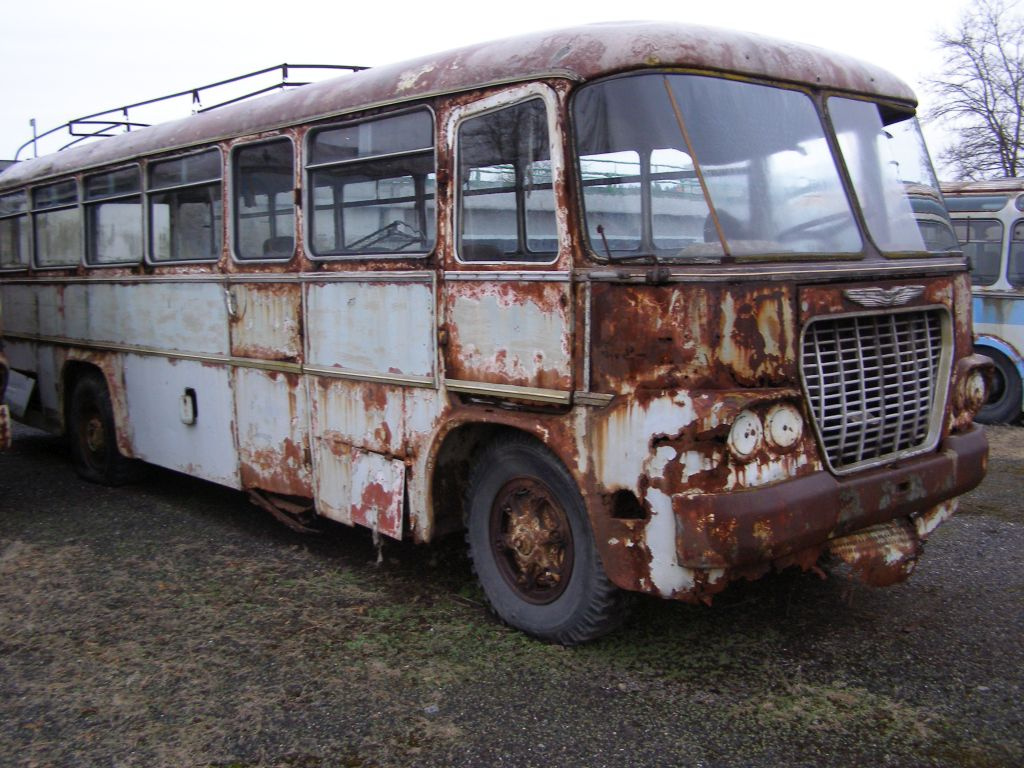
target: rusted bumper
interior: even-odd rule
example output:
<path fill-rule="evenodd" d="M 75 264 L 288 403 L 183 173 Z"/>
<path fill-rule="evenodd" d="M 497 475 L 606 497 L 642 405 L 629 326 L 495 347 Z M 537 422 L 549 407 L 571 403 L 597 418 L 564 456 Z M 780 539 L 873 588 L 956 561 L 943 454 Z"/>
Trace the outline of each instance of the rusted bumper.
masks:
<path fill-rule="evenodd" d="M 982 429 L 973 425 L 968 431 L 945 439 L 937 452 L 891 464 L 842 479 L 824 471 L 747 491 L 672 498 L 676 522 L 676 546 L 678 563 L 689 568 L 733 570 L 788 558 L 870 527 L 929 512 L 938 505 L 977 486 L 984 476 L 988 452 L 987 439 Z"/>

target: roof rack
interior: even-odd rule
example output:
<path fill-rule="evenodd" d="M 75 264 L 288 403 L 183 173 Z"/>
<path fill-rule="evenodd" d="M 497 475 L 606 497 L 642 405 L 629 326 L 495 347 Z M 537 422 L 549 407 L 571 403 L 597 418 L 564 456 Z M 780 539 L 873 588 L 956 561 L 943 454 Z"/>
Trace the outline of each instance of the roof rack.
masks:
<path fill-rule="evenodd" d="M 297 81 L 289 79 L 291 70 L 324 70 L 357 72 L 368 68 L 363 66 L 324 64 L 291 64 L 283 63 L 212 83 L 79 117 L 39 134 L 35 133 L 35 119 L 31 121 L 33 137 L 17 149 L 14 160 L 18 160 L 22 152 L 29 147 L 33 147 L 33 155 L 38 157 L 38 141 L 48 137 L 53 137 L 66 131 L 72 140 L 59 147 L 58 152 L 90 139 L 109 137 L 140 128 L 147 127 L 153 123 L 132 120 L 130 111 L 185 97 L 191 97 L 192 114 L 200 114 L 277 90 L 284 90 L 309 84 L 313 80 Z M 201 95 L 207 91 L 248 81 L 277 72 L 281 74 L 275 82 L 234 95 L 203 107 Z"/>

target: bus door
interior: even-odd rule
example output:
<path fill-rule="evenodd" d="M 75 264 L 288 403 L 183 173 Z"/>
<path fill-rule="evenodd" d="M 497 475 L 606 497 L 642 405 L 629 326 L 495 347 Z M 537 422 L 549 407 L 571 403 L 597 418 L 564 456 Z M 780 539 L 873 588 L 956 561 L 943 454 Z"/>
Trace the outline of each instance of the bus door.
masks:
<path fill-rule="evenodd" d="M 554 183 L 563 176 L 564 163 L 555 120 L 557 101 L 554 93 L 545 86 L 534 84 L 509 89 L 457 110 L 450 118 L 448 134 L 456 140 L 453 219 L 456 266 L 445 273 L 443 330 L 446 389 L 468 396 L 530 403 L 569 404 L 573 388 L 572 345 L 573 311 L 570 256 L 559 231 L 566 223 L 556 204 Z"/>
<path fill-rule="evenodd" d="M 233 277 L 225 290 L 230 332 L 231 356 L 235 362 L 232 381 L 238 448 L 240 481 L 243 488 L 258 488 L 273 493 L 306 497 L 312 496 L 307 395 L 301 371 L 303 343 L 301 332 L 302 286 L 298 279 L 276 276 L 273 281 L 252 277 Z"/>

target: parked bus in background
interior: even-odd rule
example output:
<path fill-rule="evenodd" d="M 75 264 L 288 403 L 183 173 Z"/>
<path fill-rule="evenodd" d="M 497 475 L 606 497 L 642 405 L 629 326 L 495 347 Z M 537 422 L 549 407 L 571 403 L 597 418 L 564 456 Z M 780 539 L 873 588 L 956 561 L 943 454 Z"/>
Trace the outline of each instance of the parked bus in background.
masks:
<path fill-rule="evenodd" d="M 921 235 L 908 188 L 938 190 L 917 125 L 913 92 L 884 70 L 815 48 L 701 27 L 640 22 L 589 26 L 493 42 L 345 76 L 19 163 L 0 175 L 0 297 L 16 418 L 69 435 L 79 473 L 95 482 L 122 483 L 136 458 L 240 489 L 282 517 L 314 514 L 422 543 L 464 529 L 475 570 L 494 611 L 509 624 L 550 642 L 579 643 L 617 626 L 628 591 L 706 602 L 731 581 L 832 558 L 874 585 L 898 582 L 912 570 L 927 536 L 983 476 L 988 444 L 973 420 L 985 397 L 986 359 L 972 354 L 969 279 L 963 257 Z"/>
<path fill-rule="evenodd" d="M 1024 410 L 1024 258 L 1024 179 L 1003 179 L 988 181 L 942 183 L 941 187 L 958 237 L 971 266 L 975 344 L 976 349 L 993 360 L 995 368 L 988 400 L 978 413 L 977 420 L 982 423 L 998 424 L 1016 421 Z"/>

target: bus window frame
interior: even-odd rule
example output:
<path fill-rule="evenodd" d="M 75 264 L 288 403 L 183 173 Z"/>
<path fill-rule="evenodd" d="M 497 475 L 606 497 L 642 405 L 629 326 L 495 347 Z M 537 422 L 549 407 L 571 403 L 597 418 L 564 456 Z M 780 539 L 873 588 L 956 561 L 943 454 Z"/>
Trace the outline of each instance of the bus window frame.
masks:
<path fill-rule="evenodd" d="M 8 190 L 0 194 L 0 198 L 13 197 L 21 194 L 24 199 L 23 210 L 12 213 L 0 215 L 0 221 L 24 217 L 24 244 L 26 249 L 24 255 L 25 259 L 23 263 L 16 265 L 4 265 L 0 262 L 0 273 L 26 272 L 33 267 L 34 239 L 34 228 L 32 224 L 32 215 L 31 198 L 28 187 L 21 187 Z"/>
<path fill-rule="evenodd" d="M 216 265 L 222 260 L 227 236 L 225 206 L 225 153 L 219 144 L 212 144 L 164 155 L 145 158 L 143 181 L 145 249 L 144 263 L 148 266 L 156 268 L 161 267 L 187 265 Z M 212 151 L 218 152 L 220 175 L 217 180 L 220 185 L 221 213 L 220 252 L 215 258 L 197 259 L 155 259 L 153 253 L 153 241 L 151 195 L 159 193 L 210 184 L 213 179 L 155 188 L 150 185 L 151 166 L 169 161 L 180 160 L 190 157 L 198 156 Z"/>
<path fill-rule="evenodd" d="M 452 241 L 451 248 L 455 263 L 460 267 L 472 269 L 482 267 L 505 267 L 519 269 L 530 268 L 544 270 L 560 264 L 565 257 L 570 234 L 566 229 L 565 217 L 558 215 L 559 189 L 564 193 L 566 174 L 565 130 L 558 127 L 566 124 L 562 116 L 563 104 L 558 92 L 544 81 L 533 81 L 497 91 L 472 102 L 455 108 L 448 117 L 445 133 L 450 141 L 452 175 L 449 220 Z M 462 258 L 462 181 L 460 172 L 461 150 L 459 131 L 464 122 L 522 104 L 539 97 L 545 105 L 554 203 L 557 247 L 550 260 L 466 260 Z"/>
<path fill-rule="evenodd" d="M 85 242 L 86 238 L 84 217 L 82 207 L 83 203 L 82 184 L 80 177 L 76 176 L 53 179 L 37 185 L 31 185 L 27 188 L 30 217 L 30 237 L 31 247 L 30 262 L 33 270 L 43 271 L 66 270 L 73 270 L 83 266 L 85 259 Z M 77 261 L 57 264 L 41 264 L 38 260 L 40 239 L 37 234 L 37 217 L 42 214 L 72 209 L 77 210 L 79 238 L 79 252 Z M 68 183 L 73 183 L 75 190 L 75 202 L 41 207 L 34 202 L 37 190 Z"/>
<path fill-rule="evenodd" d="M 1011 279 L 1010 274 L 1010 270 L 1013 247 L 1014 243 L 1024 243 L 1024 239 L 1020 240 L 1016 240 L 1014 236 L 1016 229 L 1020 226 L 1024 226 L 1024 215 L 1015 219 L 1008 228 L 1008 234 L 1005 241 L 1004 260 L 1001 277 L 1013 291 L 1019 291 L 1024 290 L 1024 265 L 1022 265 L 1022 279 L 1016 282 Z M 1024 200 L 1024 195 L 1017 199 Z M 1017 211 L 1021 210 L 1018 204 Z M 1024 255 L 1020 258 L 1024 261 Z"/>
<path fill-rule="evenodd" d="M 148 224 L 145 182 L 146 173 L 141 162 L 137 162 L 83 174 L 81 183 L 84 233 L 84 265 L 86 269 L 101 269 L 115 267 L 132 267 L 142 264 L 146 256 L 148 236 Z M 138 259 L 130 261 L 112 262 L 93 262 L 91 228 L 88 207 L 137 196 L 140 206 L 142 249 Z M 138 175 L 138 190 L 130 193 L 119 193 L 87 200 L 87 184 L 89 179 L 119 172 L 119 171 L 135 168 Z"/>
<path fill-rule="evenodd" d="M 240 141 L 232 145 L 227 153 L 226 168 L 227 172 L 226 177 L 222 175 L 224 206 L 224 215 L 231 259 L 235 264 L 290 264 L 298 255 L 299 210 L 300 206 L 297 195 L 301 194 L 300 180 L 298 163 L 302 161 L 296 150 L 297 144 L 294 136 L 289 133 L 283 132 L 276 135 L 262 137 L 258 139 Z M 291 145 L 292 171 L 292 185 L 291 189 L 292 205 L 291 213 L 293 230 L 291 251 L 287 256 L 267 257 L 246 257 L 239 253 L 239 222 L 235 191 L 239 184 L 237 176 L 236 163 L 237 153 L 255 146 L 278 143 L 286 140 Z"/>
<path fill-rule="evenodd" d="M 303 137 L 301 156 L 301 188 L 303 215 L 302 229 L 305 256 L 312 262 L 326 262 L 392 260 L 412 259 L 421 260 L 429 259 L 438 249 L 440 226 L 440 185 L 437 180 L 439 173 L 438 142 L 439 136 L 437 113 L 431 104 L 421 103 L 369 114 L 345 115 L 341 120 L 311 124 Z M 351 166 L 396 158 L 425 154 L 425 149 L 407 150 L 376 155 L 349 160 L 312 163 L 312 146 L 314 138 L 320 133 L 328 130 L 344 128 L 414 113 L 425 112 L 429 115 L 431 128 L 431 143 L 430 148 L 435 182 L 433 199 L 434 203 L 434 237 L 430 248 L 424 251 L 374 251 L 320 254 L 315 253 L 315 235 L 314 228 L 316 213 L 315 188 L 312 182 L 313 172 L 323 169 Z"/>
<path fill-rule="evenodd" d="M 973 267 L 974 256 L 970 256 L 972 262 L 969 268 L 971 279 L 972 288 L 987 289 L 993 289 L 1002 283 L 1007 281 L 1008 257 L 1013 228 L 996 215 L 1010 209 L 1006 206 L 998 212 L 984 211 L 971 211 L 965 216 L 959 216 L 954 219 L 954 233 L 956 233 L 956 222 L 961 222 L 966 226 L 969 237 L 973 224 L 980 223 L 990 225 L 994 223 L 1000 227 L 1000 238 L 996 241 L 988 240 L 984 241 L 972 240 L 960 241 L 957 233 L 957 238 L 966 257 L 968 256 L 966 249 L 967 245 L 974 242 L 997 243 L 999 247 L 999 259 L 995 279 L 989 282 L 978 282 L 975 277 L 975 271 Z M 973 213 L 979 214 L 974 217 Z"/>

